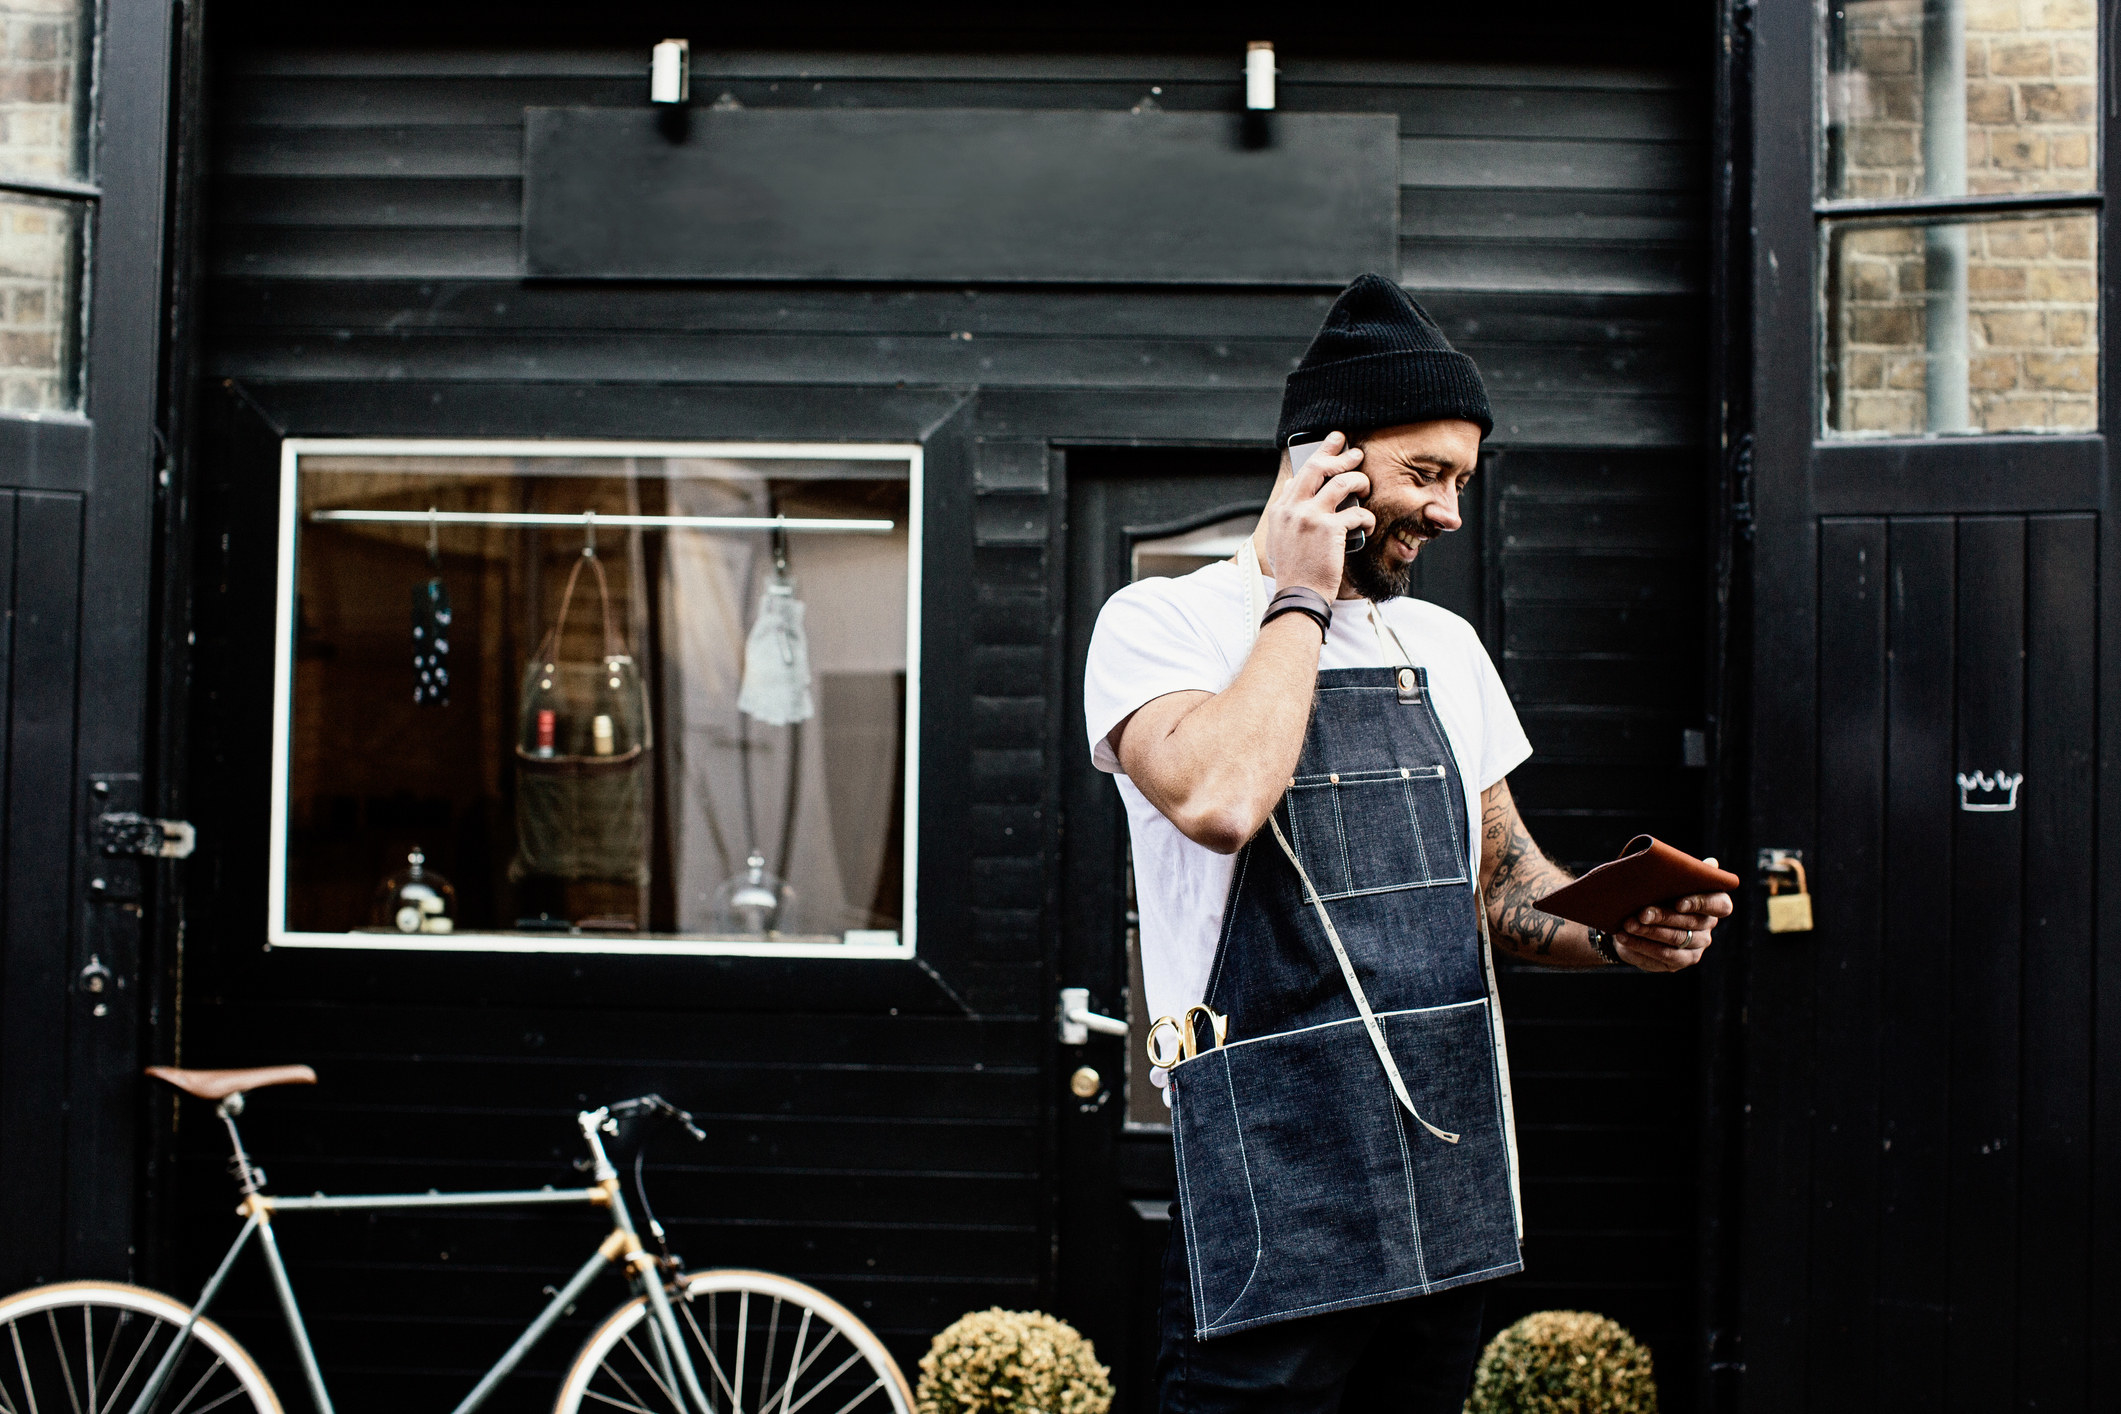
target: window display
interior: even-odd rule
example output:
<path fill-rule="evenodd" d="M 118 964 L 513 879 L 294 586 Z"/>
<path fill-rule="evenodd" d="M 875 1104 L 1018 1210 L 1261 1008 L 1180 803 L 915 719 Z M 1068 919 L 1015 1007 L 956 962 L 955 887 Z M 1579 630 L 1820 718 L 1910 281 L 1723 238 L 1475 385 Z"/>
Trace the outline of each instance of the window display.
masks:
<path fill-rule="evenodd" d="M 275 946 L 900 956 L 911 952 L 915 769 L 908 724 L 917 720 L 918 448 L 890 446 L 294 442 L 283 451 L 278 668 L 269 933 Z"/>

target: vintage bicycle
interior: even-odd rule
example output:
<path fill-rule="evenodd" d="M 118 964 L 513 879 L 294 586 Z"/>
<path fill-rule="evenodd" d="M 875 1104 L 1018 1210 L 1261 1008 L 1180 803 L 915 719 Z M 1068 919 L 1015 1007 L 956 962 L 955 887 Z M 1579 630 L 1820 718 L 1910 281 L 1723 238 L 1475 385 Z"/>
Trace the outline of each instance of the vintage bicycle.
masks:
<path fill-rule="evenodd" d="M 653 1093 L 577 1114 L 591 1186 L 515 1191 L 286 1197 L 269 1194 L 265 1174 L 246 1152 L 236 1123 L 250 1091 L 317 1080 L 307 1065 L 235 1070 L 149 1069 L 148 1074 L 216 1107 L 228 1135 L 244 1224 L 193 1304 L 141 1287 L 107 1281 L 71 1281 L 21 1291 L 0 1301 L 0 1414 L 210 1414 L 281 1414 L 280 1400 L 255 1361 L 207 1312 L 243 1251 L 255 1241 L 266 1264 L 302 1374 L 319 1414 L 336 1414 L 282 1259 L 277 1219 L 299 1213 L 575 1205 L 605 1211 L 611 1230 L 596 1249 L 454 1410 L 459 1414 L 478 1409 L 607 1268 L 619 1266 L 634 1293 L 593 1330 L 561 1381 L 556 1414 L 615 1409 L 633 1414 L 912 1414 L 912 1395 L 894 1358 L 861 1320 L 815 1288 L 768 1272 L 734 1269 L 681 1272 L 647 1198 L 638 1152 L 633 1177 L 655 1253 L 645 1248 L 604 1143 L 627 1121 L 663 1118 L 705 1141 L 692 1116 Z"/>

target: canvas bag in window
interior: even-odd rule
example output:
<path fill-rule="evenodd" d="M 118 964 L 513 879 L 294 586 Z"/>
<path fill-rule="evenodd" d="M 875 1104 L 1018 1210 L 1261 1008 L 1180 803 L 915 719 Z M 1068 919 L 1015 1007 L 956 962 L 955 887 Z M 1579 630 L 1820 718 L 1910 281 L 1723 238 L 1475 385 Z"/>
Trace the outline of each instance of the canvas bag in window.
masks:
<path fill-rule="evenodd" d="M 614 619 L 604 567 L 594 553 L 584 553 L 569 574 L 556 617 L 524 671 L 515 751 L 517 851 L 510 876 L 647 883 L 648 877 L 648 751 L 652 744 L 646 696 L 638 670 Z M 565 632 L 573 595 L 585 564 L 595 572 L 603 636 L 601 656 L 571 660 L 566 654 Z M 540 713 L 553 712 L 551 755 L 541 753 Z M 611 738 L 609 754 L 598 752 L 597 718 L 608 718 Z"/>

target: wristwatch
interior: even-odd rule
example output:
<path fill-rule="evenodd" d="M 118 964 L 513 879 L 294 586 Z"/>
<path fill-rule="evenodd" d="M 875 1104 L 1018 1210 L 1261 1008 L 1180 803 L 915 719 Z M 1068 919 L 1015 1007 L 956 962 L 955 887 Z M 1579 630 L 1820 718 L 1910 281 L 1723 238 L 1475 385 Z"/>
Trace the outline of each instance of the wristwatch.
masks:
<path fill-rule="evenodd" d="M 1602 929 L 1590 928 L 1589 937 L 1592 946 L 1609 965 L 1622 965 L 1624 961 L 1618 953 L 1611 933 Z"/>

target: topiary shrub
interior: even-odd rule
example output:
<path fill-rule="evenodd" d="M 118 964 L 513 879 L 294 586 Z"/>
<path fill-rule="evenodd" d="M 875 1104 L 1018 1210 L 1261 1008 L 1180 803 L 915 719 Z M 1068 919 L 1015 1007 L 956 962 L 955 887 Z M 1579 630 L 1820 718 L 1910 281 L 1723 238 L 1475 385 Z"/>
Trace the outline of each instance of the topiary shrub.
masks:
<path fill-rule="evenodd" d="M 1114 1392 L 1107 1369 L 1097 1362 L 1093 1345 L 1068 1324 L 1041 1312 L 1013 1312 L 995 1308 L 964 1316 L 936 1336 L 927 1355 L 919 1361 L 916 1414 L 1108 1414 Z"/>
<path fill-rule="evenodd" d="M 1477 1366 L 1466 1414 L 1656 1414 L 1658 1406 L 1651 1356 L 1622 1326 L 1606 1317 L 1589 1312 L 1549 1311 L 1530 1314 L 1500 1332 L 1484 1351 Z"/>

